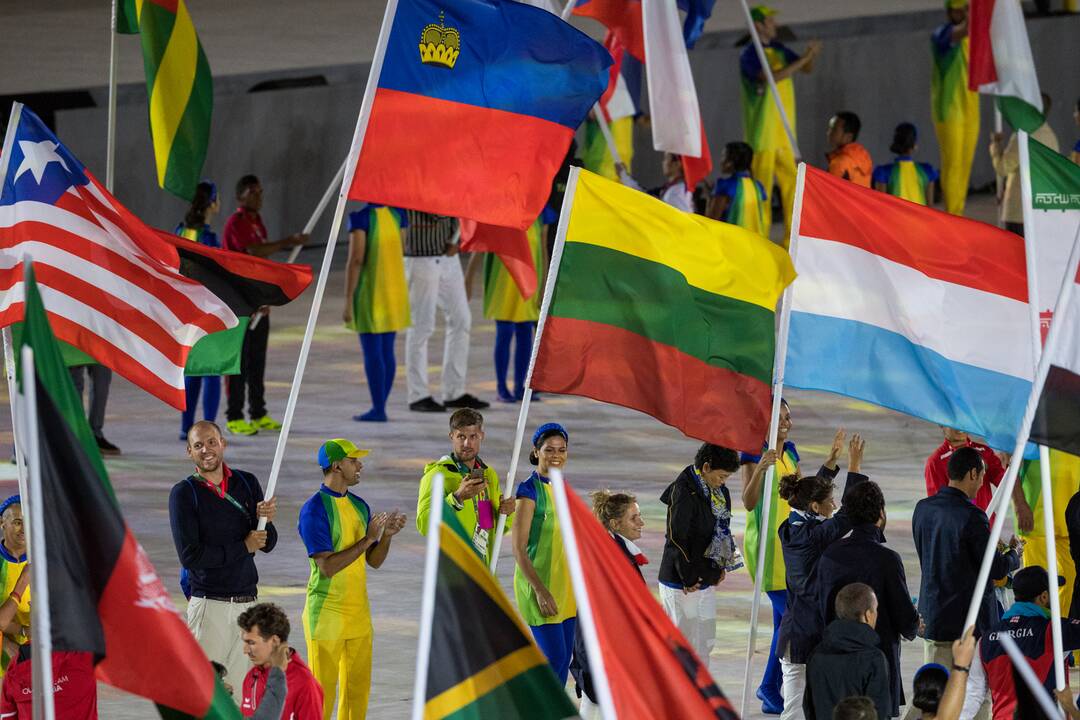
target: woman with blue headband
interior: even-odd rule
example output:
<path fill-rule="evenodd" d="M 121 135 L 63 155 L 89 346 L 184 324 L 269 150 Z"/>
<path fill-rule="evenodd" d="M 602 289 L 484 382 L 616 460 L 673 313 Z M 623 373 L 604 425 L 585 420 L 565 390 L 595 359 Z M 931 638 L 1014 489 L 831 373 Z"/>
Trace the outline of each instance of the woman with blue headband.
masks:
<path fill-rule="evenodd" d="M 514 579 L 515 598 L 520 612 L 529 625 L 536 640 L 562 684 L 566 683 L 574 645 L 576 621 L 576 607 L 552 490 L 548 477 L 551 468 L 563 470 L 566 463 L 568 435 L 565 429 L 557 423 L 548 423 L 539 427 L 533 435 L 530 462 L 538 468 L 519 485 L 516 495 L 516 516 L 513 527 L 513 548 L 516 564 Z"/>

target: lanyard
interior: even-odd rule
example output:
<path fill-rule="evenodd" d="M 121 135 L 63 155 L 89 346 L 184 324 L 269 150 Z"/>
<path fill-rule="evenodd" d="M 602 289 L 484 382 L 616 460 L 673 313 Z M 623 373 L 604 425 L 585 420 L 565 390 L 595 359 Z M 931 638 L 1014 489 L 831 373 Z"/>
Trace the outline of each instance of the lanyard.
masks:
<path fill-rule="evenodd" d="M 193 477 L 206 486 L 217 496 L 229 502 L 238 510 L 246 516 L 248 515 L 247 510 L 232 496 L 226 490 L 227 481 L 224 478 L 220 488 L 204 478 L 197 472 Z"/>

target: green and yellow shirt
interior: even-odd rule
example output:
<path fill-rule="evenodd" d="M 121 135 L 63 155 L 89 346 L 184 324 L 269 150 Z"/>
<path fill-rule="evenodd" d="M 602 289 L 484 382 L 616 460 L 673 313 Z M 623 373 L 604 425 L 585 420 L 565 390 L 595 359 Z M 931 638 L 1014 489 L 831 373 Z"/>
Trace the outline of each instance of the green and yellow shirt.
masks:
<path fill-rule="evenodd" d="M 556 602 L 558 613 L 550 618 L 541 615 L 537 599 L 533 588 L 519 568 L 515 567 L 514 580 L 515 598 L 520 612 L 527 623 L 532 626 L 560 623 L 577 615 L 575 601 L 552 489 L 549 480 L 535 472 L 518 486 L 516 498 L 533 500 L 535 505 L 526 548 L 526 552 L 537 574 Z"/>
<path fill-rule="evenodd" d="M 779 496 L 779 478 L 798 472 L 799 455 L 793 442 L 787 441 L 776 464 L 771 490 L 772 497 L 769 516 L 767 523 L 763 523 L 764 492 L 753 510 L 748 512 L 744 540 L 744 553 L 746 566 L 752 578 L 756 576 L 761 527 L 765 527 L 768 538 L 764 560 L 765 564 L 762 589 L 767 592 L 786 589 L 785 568 L 780 541 L 777 533 L 779 525 L 790 515 L 790 505 Z M 742 463 L 757 463 L 761 457 L 743 453 L 740 459 Z"/>
<path fill-rule="evenodd" d="M 353 297 L 353 320 L 348 329 L 360 333 L 381 333 L 394 332 L 407 328 L 411 323 L 404 264 L 402 230 L 408 226 L 407 214 L 403 210 L 375 205 L 370 205 L 349 215 L 349 232 L 362 231 L 366 233 L 366 241 L 364 261 Z"/>

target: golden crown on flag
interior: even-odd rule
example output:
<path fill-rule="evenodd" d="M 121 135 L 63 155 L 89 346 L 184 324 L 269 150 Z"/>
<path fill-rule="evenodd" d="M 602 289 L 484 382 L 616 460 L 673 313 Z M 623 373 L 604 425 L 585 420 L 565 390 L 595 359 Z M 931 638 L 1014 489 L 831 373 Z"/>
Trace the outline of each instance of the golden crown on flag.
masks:
<path fill-rule="evenodd" d="M 419 50 L 422 63 L 440 66 L 452 69 L 457 61 L 460 50 L 460 32 L 455 28 L 447 28 L 443 23 L 445 14 L 440 11 L 439 24 L 429 24 L 423 29 L 419 46 Z"/>

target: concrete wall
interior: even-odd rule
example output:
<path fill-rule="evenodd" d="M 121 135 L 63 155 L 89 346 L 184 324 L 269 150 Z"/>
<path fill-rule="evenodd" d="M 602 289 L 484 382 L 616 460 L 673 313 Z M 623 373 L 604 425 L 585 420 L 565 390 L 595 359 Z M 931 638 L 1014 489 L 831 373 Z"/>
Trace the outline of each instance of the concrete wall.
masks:
<path fill-rule="evenodd" d="M 261 177 L 265 188 L 263 213 L 271 237 L 299 231 L 340 164 L 348 147 L 362 95 L 368 67 L 357 65 L 322 69 L 327 86 L 253 93 L 245 90 L 268 76 L 223 77 L 216 80 L 214 122 L 204 175 L 217 181 L 223 197 L 223 212 L 232 211 L 232 186 L 240 176 L 251 171 Z M 889 18 L 865 18 L 797 26 L 794 47 L 801 48 L 803 38 L 822 37 L 826 46 L 813 72 L 797 78 L 798 136 L 807 161 L 822 164 L 826 123 L 835 111 L 848 108 L 863 118 L 862 138 L 877 163 L 889 160 L 888 147 L 895 124 L 908 119 L 920 127 L 919 157 L 938 164 L 938 152 L 929 115 L 930 54 L 928 34 L 941 17 L 938 13 L 910 13 Z M 153 224 L 170 229 L 181 220 L 185 203 L 157 188 L 146 116 L 145 88 L 127 85 L 119 92 L 117 194 L 132 209 Z M 1070 147 L 1079 133 L 1070 116 L 1080 90 L 1080 16 L 1028 19 L 1028 26 L 1040 80 L 1055 101 L 1050 120 L 1064 147 Z M 718 157 L 725 142 L 742 137 L 738 90 L 736 33 L 718 33 L 704 36 L 690 56 L 714 157 Z M 103 178 L 105 125 L 104 90 L 93 90 L 101 107 L 57 113 L 57 128 L 62 138 L 97 175 Z M 635 173 L 646 185 L 659 179 L 659 165 L 647 128 L 638 128 Z M 986 139 L 993 125 L 990 100 L 984 100 L 983 129 L 972 179 L 975 187 L 994 181 L 987 154 Z M 327 216 L 316 231 L 316 242 L 322 243 L 329 228 Z M 273 73 L 273 77 L 309 75 L 312 69 L 290 73 Z"/>

